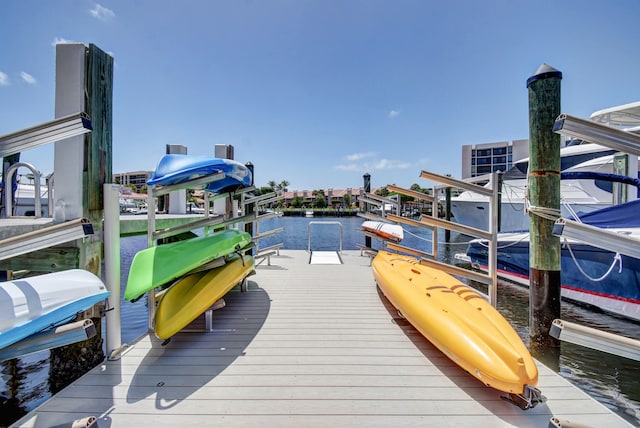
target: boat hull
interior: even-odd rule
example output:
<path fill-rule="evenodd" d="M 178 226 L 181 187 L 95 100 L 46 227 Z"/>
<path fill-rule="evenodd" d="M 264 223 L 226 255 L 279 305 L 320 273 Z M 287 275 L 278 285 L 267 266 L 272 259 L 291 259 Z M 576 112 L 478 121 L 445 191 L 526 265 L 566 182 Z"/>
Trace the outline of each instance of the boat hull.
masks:
<path fill-rule="evenodd" d="M 624 317 L 640 321 L 640 260 L 621 255 L 621 270 L 616 266 L 607 274 L 614 261 L 615 253 L 585 244 L 575 242 L 570 244 L 571 251 L 564 244 L 561 249 L 561 297 L 580 303 L 594 306 L 604 311 Z M 529 282 L 529 243 L 528 234 L 505 234 L 498 242 L 497 266 L 498 273 L 502 278 L 527 286 Z M 488 264 L 487 246 L 480 240 L 474 240 L 469 243 L 467 254 L 472 262 L 486 271 Z"/>
<path fill-rule="evenodd" d="M 199 156 L 168 154 L 162 157 L 157 165 L 153 175 L 146 183 L 150 186 L 164 186 L 182 183 L 199 178 L 220 173 L 224 173 L 224 178 L 207 184 L 206 189 L 213 193 L 223 193 L 233 191 L 243 187 L 251 186 L 252 180 L 252 174 L 248 167 L 236 161 L 206 156 Z"/>
<path fill-rule="evenodd" d="M 386 297 L 419 332 L 453 361 L 487 386 L 509 393 L 523 394 L 526 385 L 536 386 L 538 377 L 537 366 L 521 339 L 505 318 L 480 295 L 453 277 L 441 271 L 422 265 L 416 258 L 379 251 L 372 263 L 374 276 L 379 287 Z"/>
<path fill-rule="evenodd" d="M 13 344 L 36 333 L 58 325 L 72 319 L 77 313 L 87 309 L 107 298 L 110 294 L 101 280 L 93 274 L 85 270 L 76 269 L 53 273 L 0 283 L 0 349 Z"/>
<path fill-rule="evenodd" d="M 135 300 L 148 291 L 161 285 L 166 284 L 215 259 L 226 256 L 247 246 L 251 243 L 251 234 L 235 229 L 230 229 L 181 241 L 152 247 L 139 251 L 134 257 L 129 272 L 124 296 L 125 300 Z"/>
<path fill-rule="evenodd" d="M 155 313 L 155 335 L 161 339 L 168 339 L 188 325 L 225 295 L 235 286 L 254 271 L 255 267 L 254 257 L 248 255 L 242 256 L 235 255 L 230 258 L 225 265 L 209 270 L 188 275 L 178 281 L 163 293 Z"/>

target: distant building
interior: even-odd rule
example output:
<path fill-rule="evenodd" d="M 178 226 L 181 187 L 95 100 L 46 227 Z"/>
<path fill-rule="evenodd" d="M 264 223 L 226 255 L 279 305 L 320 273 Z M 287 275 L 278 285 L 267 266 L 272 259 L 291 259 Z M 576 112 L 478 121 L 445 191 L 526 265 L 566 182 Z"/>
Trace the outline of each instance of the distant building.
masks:
<path fill-rule="evenodd" d="M 513 162 L 528 156 L 529 148 L 529 139 L 506 141 L 473 145 L 464 145 L 462 148 L 462 159 L 461 178 L 464 179 L 485 175 L 497 171 L 506 171 L 513 166 Z"/>
<path fill-rule="evenodd" d="M 346 208 L 345 199 L 350 200 L 351 206 L 357 205 L 359 197 L 365 193 L 363 188 L 359 188 L 333 189 L 324 190 L 325 199 L 327 203 L 327 207 L 340 208 Z M 286 206 L 290 205 L 294 198 L 301 197 L 303 205 L 312 205 L 315 200 L 314 191 L 306 190 L 295 190 L 293 191 L 288 191 L 283 193 L 283 204 Z"/>
<path fill-rule="evenodd" d="M 153 171 L 135 171 L 133 172 L 129 172 L 113 174 L 113 182 L 125 186 L 132 185 L 136 187 L 137 192 L 141 191 L 143 187 L 146 187 L 146 183 L 149 179 L 153 173 Z"/>

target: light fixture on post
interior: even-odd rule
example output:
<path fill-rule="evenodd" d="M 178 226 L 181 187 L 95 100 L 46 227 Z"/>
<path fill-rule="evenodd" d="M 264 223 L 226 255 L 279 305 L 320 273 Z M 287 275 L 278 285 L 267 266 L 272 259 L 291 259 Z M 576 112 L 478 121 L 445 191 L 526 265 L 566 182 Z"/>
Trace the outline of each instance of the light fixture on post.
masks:
<path fill-rule="evenodd" d="M 560 114 L 556 120 L 553 127 L 553 131 L 559 134 L 567 135 L 575 138 L 609 147 L 623 152 L 636 155 L 640 155 L 640 135 L 587 120 L 564 114 Z"/>
<path fill-rule="evenodd" d="M 50 143 L 86 133 L 92 131 L 91 121 L 89 117 L 86 113 L 81 112 L 58 118 L 48 122 L 6 135 L 0 137 L 0 157 L 4 157 L 31 149 Z"/>

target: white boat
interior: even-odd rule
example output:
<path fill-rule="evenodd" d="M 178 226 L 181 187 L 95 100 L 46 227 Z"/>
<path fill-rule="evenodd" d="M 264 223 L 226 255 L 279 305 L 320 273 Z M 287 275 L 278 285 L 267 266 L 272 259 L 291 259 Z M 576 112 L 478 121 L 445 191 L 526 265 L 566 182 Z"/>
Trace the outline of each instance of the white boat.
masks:
<path fill-rule="evenodd" d="M 33 184 L 25 183 L 18 183 L 12 204 L 12 216 L 34 216 L 35 212 L 35 187 Z M 46 185 L 40 185 L 41 217 L 49 217 L 48 200 L 48 191 Z M 5 215 L 4 210 L 4 200 L 2 201 L 3 209 L 3 215 Z"/>
<path fill-rule="evenodd" d="M 518 160 L 511 169 L 505 173 L 503 178 L 500 231 L 520 231 L 529 229 L 529 217 L 526 212 L 527 174 L 529 158 Z M 574 178 L 561 180 L 561 215 L 565 217 L 580 213 L 585 213 L 612 205 L 614 198 L 611 184 L 592 179 Z M 601 145 L 586 142 L 581 144 L 571 145 L 560 149 L 561 163 L 560 169 L 563 174 L 569 172 L 598 172 L 608 174 L 613 174 L 613 155 L 618 151 Z M 451 199 L 451 210 L 456 222 L 481 229 L 489 230 L 489 198 L 472 192 L 466 191 Z M 591 115 L 591 120 L 615 126 L 627 126 L 640 124 L 640 102 L 599 111 Z M 637 131 L 636 127 L 626 130 Z"/>
<path fill-rule="evenodd" d="M 508 231 L 529 230 L 529 218 L 525 211 L 526 203 L 527 180 L 526 175 L 529 158 L 525 158 L 515 163 L 512 169 L 505 173 L 502 186 L 501 231 Z M 568 216 L 575 212 L 588 212 L 611 205 L 613 198 L 611 191 L 598 185 L 594 180 L 561 180 L 561 210 L 563 216 Z M 596 144 L 582 144 L 575 146 L 571 146 L 561 149 L 561 156 L 564 167 L 563 171 L 585 171 L 589 170 L 612 174 L 612 154 L 616 151 Z M 458 223 L 481 229 L 488 230 L 489 226 L 489 197 L 466 191 L 451 199 L 451 212 Z"/>

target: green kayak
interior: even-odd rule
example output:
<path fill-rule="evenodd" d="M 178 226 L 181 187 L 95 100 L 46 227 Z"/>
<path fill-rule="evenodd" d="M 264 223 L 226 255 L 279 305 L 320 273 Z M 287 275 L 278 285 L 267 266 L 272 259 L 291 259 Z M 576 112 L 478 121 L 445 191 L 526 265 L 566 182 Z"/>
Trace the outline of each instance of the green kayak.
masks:
<path fill-rule="evenodd" d="M 124 298 L 128 300 L 135 300 L 151 289 L 167 283 L 213 260 L 230 254 L 246 247 L 251 243 L 251 234 L 235 229 L 228 229 L 208 235 L 200 236 L 182 241 L 152 247 L 139 251 L 134 257 L 129 272 Z"/>

